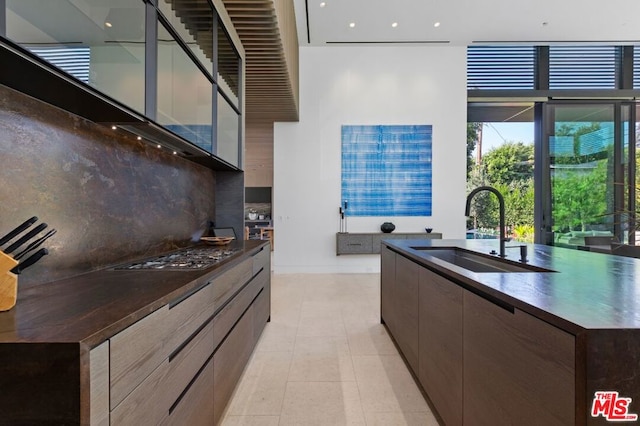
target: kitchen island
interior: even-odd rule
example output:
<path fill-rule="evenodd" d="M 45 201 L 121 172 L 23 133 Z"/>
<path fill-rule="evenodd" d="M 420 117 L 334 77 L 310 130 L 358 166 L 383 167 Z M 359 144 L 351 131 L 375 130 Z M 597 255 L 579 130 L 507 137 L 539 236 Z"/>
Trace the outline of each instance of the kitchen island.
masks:
<path fill-rule="evenodd" d="M 0 400 L 0 424 L 89 424 L 93 425 L 126 424 L 213 424 L 218 422 L 249 357 L 270 315 L 270 245 L 264 241 L 239 241 L 231 244 L 236 253 L 214 265 L 200 270 L 123 270 L 110 268 L 50 283 L 19 289 L 17 305 L 9 311 L 0 313 L 0 386 L 3 396 Z"/>
<path fill-rule="evenodd" d="M 475 272 L 447 261 L 431 250 L 436 247 L 461 249 L 486 254 L 497 248 L 497 242 L 488 240 L 396 240 L 383 242 L 381 276 L 381 319 L 386 325 L 410 368 L 444 423 L 448 425 L 464 424 L 493 425 L 499 424 L 562 425 L 607 424 L 607 420 L 632 421 L 640 411 L 640 260 L 622 257 L 532 244 L 527 245 L 527 268 L 538 269 L 524 272 Z M 522 266 L 518 250 L 507 249 L 509 268 Z"/>

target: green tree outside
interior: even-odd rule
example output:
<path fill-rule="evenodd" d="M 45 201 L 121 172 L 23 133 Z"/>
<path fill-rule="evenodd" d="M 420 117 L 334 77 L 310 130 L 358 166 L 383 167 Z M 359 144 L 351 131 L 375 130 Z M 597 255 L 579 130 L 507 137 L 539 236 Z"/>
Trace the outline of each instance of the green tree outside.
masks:
<path fill-rule="evenodd" d="M 468 175 L 468 191 L 478 186 L 487 185 L 495 187 L 503 196 L 505 200 L 505 219 L 508 235 L 520 241 L 533 242 L 533 218 L 534 198 L 533 175 L 533 159 L 534 153 L 532 144 L 526 145 L 521 142 L 509 142 L 491 150 L 483 157 L 481 165 L 475 164 Z M 499 209 L 497 197 L 489 193 L 479 193 L 475 198 L 473 204 L 473 222 L 469 224 L 470 227 L 493 230 L 497 234 L 499 225 Z"/>

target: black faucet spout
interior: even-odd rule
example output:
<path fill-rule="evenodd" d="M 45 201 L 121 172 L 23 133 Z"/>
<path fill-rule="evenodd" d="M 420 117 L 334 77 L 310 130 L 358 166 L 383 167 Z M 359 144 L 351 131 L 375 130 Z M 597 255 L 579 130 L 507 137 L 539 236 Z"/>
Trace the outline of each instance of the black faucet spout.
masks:
<path fill-rule="evenodd" d="M 482 191 L 486 191 L 494 193 L 498 199 L 499 203 L 499 233 L 500 257 L 505 258 L 505 244 L 506 240 L 505 231 L 505 205 L 504 198 L 500 192 L 494 188 L 489 186 L 480 186 L 471 191 L 466 200 L 465 216 L 469 216 L 471 208 L 471 202 L 474 196 L 478 193 Z"/>

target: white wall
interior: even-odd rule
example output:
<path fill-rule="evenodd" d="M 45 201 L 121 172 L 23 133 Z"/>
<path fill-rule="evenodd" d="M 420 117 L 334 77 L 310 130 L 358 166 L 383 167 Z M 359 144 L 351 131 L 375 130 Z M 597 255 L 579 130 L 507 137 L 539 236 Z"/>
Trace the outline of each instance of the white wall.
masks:
<path fill-rule="evenodd" d="M 465 238 L 466 105 L 466 48 L 462 47 L 301 47 L 300 52 L 300 122 L 274 124 L 274 194 L 273 213 L 275 232 L 274 272 L 279 273 L 318 272 L 379 272 L 379 255 L 362 255 L 336 256 L 335 234 L 339 231 L 338 209 L 341 202 L 341 125 L 358 125 L 431 124 L 433 128 L 432 164 L 433 168 L 432 217 L 373 217 L 348 219 L 348 232 L 379 232 L 380 224 L 388 220 L 396 224 L 396 232 L 422 232 L 427 225 L 446 238 Z"/>

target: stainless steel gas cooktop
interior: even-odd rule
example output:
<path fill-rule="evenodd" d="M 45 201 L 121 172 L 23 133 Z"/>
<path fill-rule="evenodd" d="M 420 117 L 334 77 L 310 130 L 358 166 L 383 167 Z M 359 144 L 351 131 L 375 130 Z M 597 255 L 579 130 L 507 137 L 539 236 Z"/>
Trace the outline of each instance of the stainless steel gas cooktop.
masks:
<path fill-rule="evenodd" d="M 208 268 L 237 253 L 240 250 L 232 248 L 215 248 L 200 247 L 196 248 L 188 248 L 172 253 L 158 256 L 115 267 L 116 270 L 196 270 Z"/>

